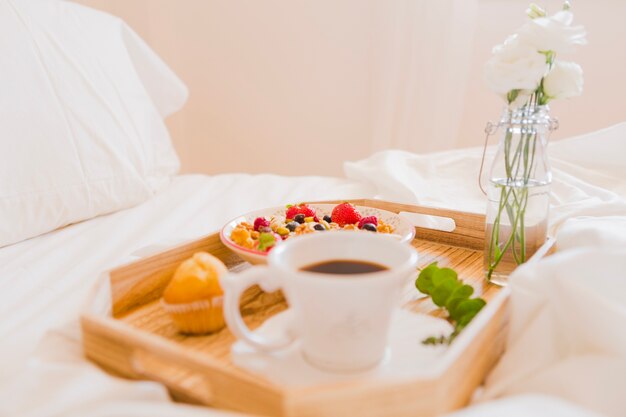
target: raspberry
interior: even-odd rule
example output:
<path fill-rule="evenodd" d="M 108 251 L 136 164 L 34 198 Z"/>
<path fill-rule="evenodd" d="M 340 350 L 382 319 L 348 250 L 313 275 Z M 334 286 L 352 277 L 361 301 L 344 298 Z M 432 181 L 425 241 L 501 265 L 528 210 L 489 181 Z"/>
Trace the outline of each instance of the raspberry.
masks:
<path fill-rule="evenodd" d="M 354 224 L 360 222 L 361 216 L 353 205 L 349 203 L 343 203 L 336 206 L 333 210 L 331 216 L 332 221 L 342 227 L 348 224 Z"/>
<path fill-rule="evenodd" d="M 359 229 L 362 229 L 365 224 L 369 223 L 375 225 L 373 226 L 377 226 L 378 224 L 378 220 L 376 216 L 369 216 L 361 219 L 358 224 Z"/>
<path fill-rule="evenodd" d="M 288 206 L 285 216 L 288 219 L 294 219 L 297 214 L 302 214 L 306 217 L 316 217 L 316 213 L 314 209 L 305 204 L 296 205 Z"/>
<path fill-rule="evenodd" d="M 314 209 L 305 204 L 301 204 L 299 207 L 300 207 L 300 213 L 305 215 L 305 217 L 316 217 L 316 213 Z"/>
<path fill-rule="evenodd" d="M 299 214 L 299 207 L 296 205 L 291 205 L 293 206 L 288 206 L 287 209 L 285 216 L 288 219 L 294 219 L 297 214 Z"/>
<path fill-rule="evenodd" d="M 255 231 L 259 231 L 259 228 L 264 227 L 270 227 L 270 221 L 263 217 L 259 217 L 255 219 L 254 224 L 254 229 Z"/>

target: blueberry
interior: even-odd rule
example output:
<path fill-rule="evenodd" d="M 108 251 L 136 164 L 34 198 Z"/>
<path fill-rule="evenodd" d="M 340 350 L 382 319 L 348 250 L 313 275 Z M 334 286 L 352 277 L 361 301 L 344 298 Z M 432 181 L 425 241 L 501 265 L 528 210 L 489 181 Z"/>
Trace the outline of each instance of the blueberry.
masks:
<path fill-rule="evenodd" d="M 292 221 L 288 223 L 287 222 L 286 227 L 290 232 L 294 232 L 297 227 L 298 227 L 299 223 L 295 222 L 296 221 Z"/>
<path fill-rule="evenodd" d="M 333 222 L 332 221 L 331 216 L 327 215 L 325 215 L 324 217 L 323 215 L 323 220 L 329 223 Z"/>
<path fill-rule="evenodd" d="M 377 232 L 377 227 L 373 224 L 369 223 L 365 223 L 362 227 L 362 229 L 367 230 L 373 232 Z"/>
<path fill-rule="evenodd" d="M 320 231 L 324 231 L 326 230 L 324 226 L 321 224 L 318 223 L 313 226 L 314 229 Z"/>
<path fill-rule="evenodd" d="M 305 222 L 305 215 L 303 214 L 296 214 L 298 215 L 294 216 L 294 219 L 296 222 L 301 224 Z"/>

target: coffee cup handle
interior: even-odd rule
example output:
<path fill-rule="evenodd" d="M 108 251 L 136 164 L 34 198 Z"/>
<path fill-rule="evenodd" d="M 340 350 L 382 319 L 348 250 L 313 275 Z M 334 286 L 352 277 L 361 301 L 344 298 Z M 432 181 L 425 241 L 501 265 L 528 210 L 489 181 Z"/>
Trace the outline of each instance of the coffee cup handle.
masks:
<path fill-rule="evenodd" d="M 255 266 L 240 273 L 228 273 L 220 279 L 220 283 L 224 291 L 224 303 L 223 305 L 224 317 L 229 329 L 237 338 L 245 341 L 259 350 L 264 351 L 272 351 L 284 348 L 294 342 L 295 336 L 286 333 L 279 337 L 270 339 L 259 335 L 250 331 L 243 320 L 241 314 L 239 305 L 241 296 L 245 290 L 257 284 L 266 292 L 272 292 L 280 289 L 280 283 L 277 279 L 272 277 L 273 273 L 269 267 L 265 266 Z"/>

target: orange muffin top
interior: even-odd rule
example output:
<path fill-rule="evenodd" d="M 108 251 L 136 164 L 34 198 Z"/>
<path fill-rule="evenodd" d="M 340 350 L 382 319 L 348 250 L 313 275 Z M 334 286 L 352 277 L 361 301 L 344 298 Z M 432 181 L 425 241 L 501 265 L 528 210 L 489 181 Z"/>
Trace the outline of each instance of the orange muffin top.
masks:
<path fill-rule="evenodd" d="M 217 258 L 206 252 L 197 252 L 190 258 L 182 262 L 176 270 L 172 279 L 166 288 L 163 294 L 164 301 L 171 304 L 186 303 L 210 299 L 213 297 L 222 295 L 223 292 L 219 284 L 219 277 L 227 272 L 225 265 Z"/>

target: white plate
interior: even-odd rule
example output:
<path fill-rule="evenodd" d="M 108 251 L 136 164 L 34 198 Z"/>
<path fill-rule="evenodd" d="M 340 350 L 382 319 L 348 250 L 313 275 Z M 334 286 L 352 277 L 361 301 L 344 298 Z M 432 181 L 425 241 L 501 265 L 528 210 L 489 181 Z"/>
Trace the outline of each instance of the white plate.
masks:
<path fill-rule="evenodd" d="M 264 252 L 239 246 L 230 239 L 231 232 L 238 224 L 245 221 L 253 224 L 256 217 L 264 217 L 269 219 L 274 216 L 284 216 L 286 211 L 285 206 L 281 206 L 254 211 L 238 217 L 228 222 L 222 229 L 220 233 L 221 241 L 230 249 L 236 253 L 245 260 L 253 264 L 261 264 L 266 263 L 267 252 Z M 397 214 L 389 211 L 363 206 L 355 206 L 356 208 L 363 217 L 371 216 L 375 216 L 394 228 L 394 234 L 390 235 L 397 238 L 402 242 L 411 242 L 415 235 L 415 228 L 409 221 L 401 217 Z M 325 215 L 330 215 L 336 204 L 307 204 L 316 211 L 317 216 L 321 219 Z M 359 231 L 355 233 L 370 233 L 372 232 Z M 293 236 L 288 239 L 295 238 Z"/>

